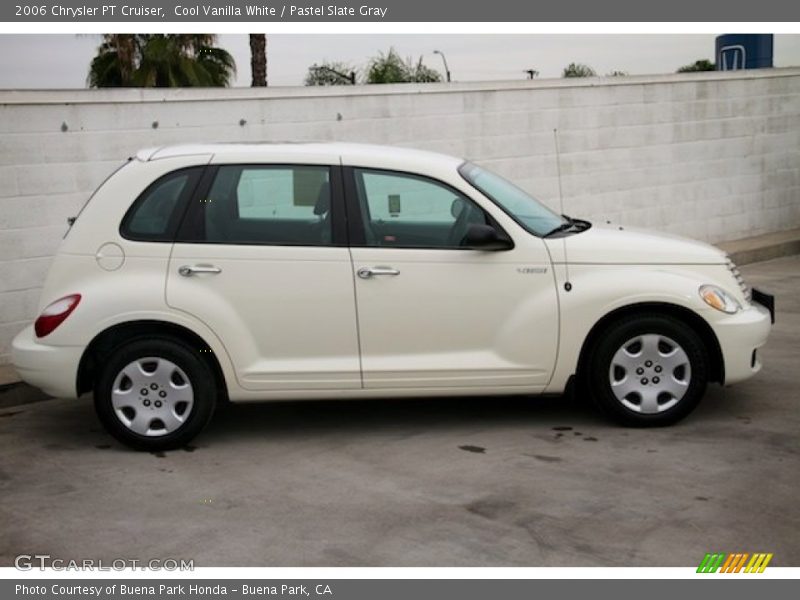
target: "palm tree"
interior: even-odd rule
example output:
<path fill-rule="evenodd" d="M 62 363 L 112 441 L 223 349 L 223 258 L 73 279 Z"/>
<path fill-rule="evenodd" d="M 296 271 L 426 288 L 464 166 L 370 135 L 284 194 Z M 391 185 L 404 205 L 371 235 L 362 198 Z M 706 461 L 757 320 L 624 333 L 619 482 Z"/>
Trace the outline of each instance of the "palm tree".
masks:
<path fill-rule="evenodd" d="M 152 34 L 109 34 L 104 36 L 96 56 L 91 63 L 87 80 L 90 87 L 190 87 L 195 86 L 212 87 L 229 86 L 236 71 L 235 63 L 229 52 L 214 46 L 216 36 L 209 34 L 178 34 L 174 35 Z"/>
<path fill-rule="evenodd" d="M 135 59 L 139 42 L 136 35 L 128 34 L 105 34 L 96 56 L 91 63 L 88 78 L 89 87 L 114 87 L 126 85 L 131 85 L 132 74 L 135 69 Z"/>
<path fill-rule="evenodd" d="M 252 87 L 267 87 L 267 42 L 265 34 L 249 34 L 251 54 Z"/>

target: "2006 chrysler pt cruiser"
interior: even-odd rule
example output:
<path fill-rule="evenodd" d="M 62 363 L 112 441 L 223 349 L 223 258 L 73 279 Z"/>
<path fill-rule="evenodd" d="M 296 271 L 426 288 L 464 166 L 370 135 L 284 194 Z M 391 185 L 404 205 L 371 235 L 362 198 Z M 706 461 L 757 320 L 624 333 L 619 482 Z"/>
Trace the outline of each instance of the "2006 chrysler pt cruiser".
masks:
<path fill-rule="evenodd" d="M 683 418 L 700 402 L 708 382 L 736 383 L 760 371 L 757 349 L 764 345 L 774 319 L 773 296 L 747 288 L 727 255 L 712 246 L 667 235 L 599 225 L 553 213 L 516 186 L 477 165 L 444 155 L 387 147 L 340 144 L 231 144 L 171 147 L 141 151 L 104 182 L 77 217 L 56 256 L 43 289 L 39 318 L 13 340 L 13 363 L 24 380 L 54 396 L 72 398 L 93 390 L 98 416 L 112 435 L 135 448 L 154 450 L 184 445 L 207 424 L 218 401 L 287 399 L 560 393 L 574 379 L 614 418 L 627 425 L 666 425 Z"/>

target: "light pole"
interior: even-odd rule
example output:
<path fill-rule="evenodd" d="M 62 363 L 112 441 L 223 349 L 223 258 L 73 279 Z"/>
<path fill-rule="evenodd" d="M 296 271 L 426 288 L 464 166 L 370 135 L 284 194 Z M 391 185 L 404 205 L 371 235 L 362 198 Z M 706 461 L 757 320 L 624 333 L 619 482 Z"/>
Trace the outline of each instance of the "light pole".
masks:
<path fill-rule="evenodd" d="M 451 75 L 446 59 L 445 54 L 439 50 L 434 50 L 433 53 L 441 56 L 443 61 L 444 66 L 446 75 L 446 80 L 447 82 L 451 82 Z"/>

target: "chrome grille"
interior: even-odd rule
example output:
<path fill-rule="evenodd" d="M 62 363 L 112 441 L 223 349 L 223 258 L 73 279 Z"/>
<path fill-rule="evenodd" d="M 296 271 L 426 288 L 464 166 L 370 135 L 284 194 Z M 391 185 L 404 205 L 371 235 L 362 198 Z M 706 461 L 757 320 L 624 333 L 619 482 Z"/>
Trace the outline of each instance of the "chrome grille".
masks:
<path fill-rule="evenodd" d="M 727 267 L 737 282 L 744 295 L 748 302 L 751 301 L 751 289 L 745 282 L 738 268 L 728 255 L 727 258 Z"/>

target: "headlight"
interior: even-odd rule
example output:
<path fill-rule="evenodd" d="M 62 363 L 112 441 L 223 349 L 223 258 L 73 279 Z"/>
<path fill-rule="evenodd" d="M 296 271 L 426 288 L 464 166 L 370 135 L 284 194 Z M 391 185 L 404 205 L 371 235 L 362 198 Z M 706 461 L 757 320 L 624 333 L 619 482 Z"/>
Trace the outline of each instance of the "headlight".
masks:
<path fill-rule="evenodd" d="M 714 285 L 704 285 L 699 288 L 699 296 L 711 307 L 728 314 L 733 314 L 737 312 L 742 308 L 739 302 L 733 297 L 722 289 Z"/>

